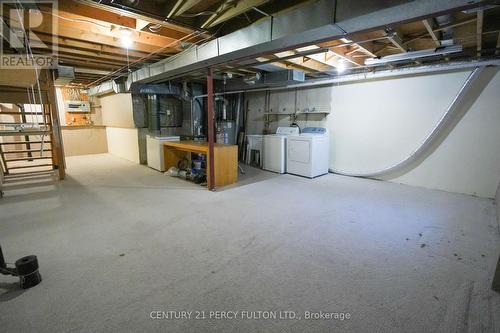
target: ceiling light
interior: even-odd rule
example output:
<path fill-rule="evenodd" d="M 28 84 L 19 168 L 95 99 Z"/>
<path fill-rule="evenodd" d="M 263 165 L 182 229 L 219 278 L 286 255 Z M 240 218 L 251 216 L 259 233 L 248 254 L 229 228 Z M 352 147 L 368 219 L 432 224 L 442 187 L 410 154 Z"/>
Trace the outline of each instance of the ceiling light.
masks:
<path fill-rule="evenodd" d="M 133 45 L 132 35 L 132 31 L 129 29 L 125 29 L 121 28 L 120 31 L 120 41 L 122 45 L 128 49 L 129 48 Z"/>
<path fill-rule="evenodd" d="M 347 68 L 345 61 L 346 60 L 341 59 L 340 61 L 339 59 L 337 66 L 336 64 L 336 69 L 337 73 L 340 73 L 338 74 L 345 72 L 345 71 Z"/>

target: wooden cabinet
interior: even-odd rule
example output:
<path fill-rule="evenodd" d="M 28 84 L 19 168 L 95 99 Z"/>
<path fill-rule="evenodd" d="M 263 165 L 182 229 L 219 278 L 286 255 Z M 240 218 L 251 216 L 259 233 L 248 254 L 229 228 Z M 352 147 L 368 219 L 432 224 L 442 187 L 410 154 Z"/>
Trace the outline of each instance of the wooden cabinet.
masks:
<path fill-rule="evenodd" d="M 215 144 L 214 149 L 214 161 L 215 187 L 228 185 L 237 182 L 238 170 L 238 146 L 234 145 Z M 208 146 L 208 142 L 204 141 L 170 141 L 164 143 L 165 165 L 165 169 L 167 170 L 171 167 L 177 167 L 179 162 L 180 161 L 186 158 L 190 159 L 188 155 L 191 153 L 197 153 L 207 155 L 207 176 L 209 173 Z M 207 184 L 210 189 L 212 184 Z"/>

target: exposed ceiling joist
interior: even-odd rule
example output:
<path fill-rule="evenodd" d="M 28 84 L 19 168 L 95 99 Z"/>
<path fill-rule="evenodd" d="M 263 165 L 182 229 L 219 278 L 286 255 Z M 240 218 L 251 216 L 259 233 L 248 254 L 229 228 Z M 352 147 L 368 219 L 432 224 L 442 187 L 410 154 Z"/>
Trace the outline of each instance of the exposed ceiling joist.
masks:
<path fill-rule="evenodd" d="M 136 29 L 136 19 L 125 16 L 98 8 L 93 7 L 73 1 L 69 0 L 59 1 L 57 8 L 60 13 L 69 13 L 90 19 L 97 20 L 110 23 L 119 26 L 126 27 L 132 29 Z"/>
<path fill-rule="evenodd" d="M 114 25 L 104 21 L 91 20 L 87 21 L 81 21 L 77 15 L 59 10 L 59 18 L 65 18 L 60 20 L 59 19 L 58 27 L 59 29 L 67 27 L 68 28 L 73 28 L 80 29 L 102 35 L 120 39 L 126 31 L 127 37 L 135 42 L 152 45 L 159 47 L 175 42 L 178 39 L 143 31 L 135 31 L 135 21 L 133 30 L 123 26 Z"/>
<path fill-rule="evenodd" d="M 249 10 L 253 7 L 257 7 L 269 1 L 267 0 L 239 0 L 241 1 L 233 0 L 227 0 L 217 9 L 216 14 L 211 15 L 202 25 L 201 28 L 210 28 L 226 21 L 236 16 L 244 13 Z"/>
<path fill-rule="evenodd" d="M 87 41 L 76 40 L 69 38 L 55 36 L 51 36 L 47 34 L 38 34 L 38 38 L 42 41 L 47 44 L 55 44 L 59 47 L 66 47 L 71 48 L 75 50 L 80 50 L 89 51 L 95 53 L 96 55 L 105 54 L 123 56 L 127 56 L 127 52 L 129 57 L 135 57 L 139 58 L 144 57 L 149 53 L 140 51 L 128 50 L 128 51 L 120 46 L 113 46 L 95 43 Z"/>
<path fill-rule="evenodd" d="M 192 28 L 171 23 L 165 20 L 136 13 L 129 11 L 123 10 L 112 6 L 106 5 L 90 0 L 73 0 L 73 1 L 87 5 L 91 7 L 102 9 L 110 12 L 119 14 L 120 15 L 137 19 L 138 18 L 145 21 L 148 21 L 154 24 L 159 24 L 167 28 L 187 34 L 191 33 L 195 30 Z"/>
<path fill-rule="evenodd" d="M 398 49 L 403 52 L 407 52 L 407 50 L 405 47 L 403 42 L 396 32 L 395 34 L 389 35 L 387 37 L 392 44 Z"/>
<path fill-rule="evenodd" d="M 285 63 L 289 63 L 299 67 L 299 68 L 309 70 L 322 72 L 323 71 L 327 71 L 331 70 L 335 67 L 330 64 L 318 61 L 311 56 L 305 57 L 298 54 L 297 58 L 291 58 L 284 61 Z M 284 57 L 293 56 L 294 51 L 283 51 L 285 52 L 276 53 L 275 56 L 279 58 Z"/>
<path fill-rule="evenodd" d="M 116 47 L 123 48 L 123 45 L 118 36 L 114 35 L 110 32 L 103 33 L 95 31 L 92 31 L 86 27 L 77 27 L 73 25 L 59 24 L 57 32 L 58 36 L 73 39 L 75 40 L 90 41 L 97 43 Z M 161 43 L 154 43 L 159 45 L 155 45 L 150 43 L 146 43 L 137 35 L 131 35 L 132 45 L 130 46 L 130 50 L 139 51 L 149 53 L 157 51 L 160 47 Z M 51 27 L 43 24 L 42 25 L 32 28 L 33 31 L 49 34 L 53 33 Z M 169 50 L 165 50 L 171 52 L 175 50 L 173 47 Z M 162 45 L 165 46 L 172 42 L 166 43 Z"/>
<path fill-rule="evenodd" d="M 372 47 L 368 48 L 368 47 L 357 44 L 354 44 L 358 47 L 358 51 L 359 51 L 371 57 L 376 57 L 376 56 L 373 51 L 373 43 L 369 42 L 371 43 L 367 43 Z"/>
<path fill-rule="evenodd" d="M 169 18 L 173 16 L 176 16 L 181 15 L 196 5 L 203 1 L 204 0 L 177 0 L 177 1 L 169 13 L 167 17 Z"/>
<path fill-rule="evenodd" d="M 483 23 L 484 19 L 484 12 L 485 11 L 481 10 L 477 12 L 477 24 L 476 28 L 477 48 L 477 56 L 481 56 L 482 44 Z"/>
<path fill-rule="evenodd" d="M 452 22 L 448 24 L 445 24 L 435 28 L 434 31 L 440 31 L 464 25 L 475 22 L 477 19 L 477 17 L 471 17 L 473 18 L 462 19 L 464 20 L 459 20 Z"/>
<path fill-rule="evenodd" d="M 433 25 L 431 20 L 429 19 L 424 19 L 422 22 L 426 29 L 429 34 L 433 40 L 435 42 L 436 46 L 440 46 L 441 43 L 440 43 L 439 39 L 433 29 Z"/>

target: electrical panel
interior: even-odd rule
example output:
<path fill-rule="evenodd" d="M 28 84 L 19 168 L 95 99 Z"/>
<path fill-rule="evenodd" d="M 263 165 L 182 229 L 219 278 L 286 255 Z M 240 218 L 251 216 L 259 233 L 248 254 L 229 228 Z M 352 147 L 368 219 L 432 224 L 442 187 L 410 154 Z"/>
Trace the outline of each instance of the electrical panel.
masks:
<path fill-rule="evenodd" d="M 90 103 L 87 101 L 70 100 L 65 102 L 65 108 L 66 112 L 86 113 L 90 112 Z"/>

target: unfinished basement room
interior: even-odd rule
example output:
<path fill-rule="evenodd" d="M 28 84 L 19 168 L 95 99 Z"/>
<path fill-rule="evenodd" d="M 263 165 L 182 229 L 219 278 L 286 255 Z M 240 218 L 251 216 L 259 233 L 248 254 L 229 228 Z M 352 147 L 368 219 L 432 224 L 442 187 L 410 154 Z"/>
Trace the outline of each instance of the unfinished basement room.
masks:
<path fill-rule="evenodd" d="M 279 332 L 500 333 L 500 1 L 457 0 L 0 0 L 0 333 L 117 332 Z"/>

